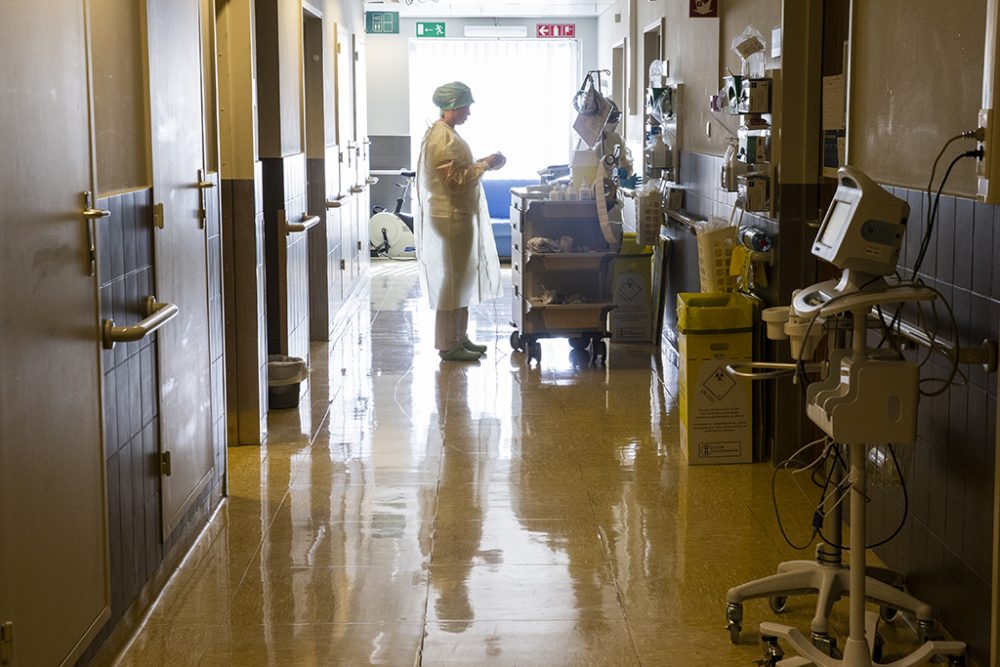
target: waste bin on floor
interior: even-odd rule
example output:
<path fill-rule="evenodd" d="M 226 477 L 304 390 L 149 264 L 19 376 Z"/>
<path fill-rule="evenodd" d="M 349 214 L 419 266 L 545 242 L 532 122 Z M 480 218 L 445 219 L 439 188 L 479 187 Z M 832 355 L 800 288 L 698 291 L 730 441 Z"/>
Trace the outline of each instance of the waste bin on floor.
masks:
<path fill-rule="evenodd" d="M 678 293 L 677 298 L 679 362 L 678 385 L 681 447 L 690 464 L 748 463 L 752 461 L 752 387 L 749 379 L 732 377 L 724 369 L 733 362 L 752 361 L 753 319 L 753 303 L 744 295 L 737 293 Z"/>
<path fill-rule="evenodd" d="M 624 233 L 620 253 L 612 260 L 612 297 L 615 308 L 610 312 L 609 317 L 613 343 L 629 342 L 636 343 L 653 343 L 653 332 L 654 328 L 651 289 L 652 261 L 653 250 L 651 246 L 637 244 L 635 233 Z"/>
<path fill-rule="evenodd" d="M 301 358 L 278 355 L 269 355 L 267 364 L 268 374 L 268 409 L 284 409 L 297 407 L 299 402 L 301 382 L 308 377 L 308 371 L 305 361 Z"/>

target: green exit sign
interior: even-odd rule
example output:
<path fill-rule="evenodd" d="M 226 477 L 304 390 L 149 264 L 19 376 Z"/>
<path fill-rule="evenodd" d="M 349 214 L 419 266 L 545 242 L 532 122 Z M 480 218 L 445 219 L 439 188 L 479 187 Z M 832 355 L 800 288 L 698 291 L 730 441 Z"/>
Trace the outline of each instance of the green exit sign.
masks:
<path fill-rule="evenodd" d="M 416 37 L 430 37 L 434 38 L 441 37 L 441 38 L 446 37 L 445 22 L 416 22 Z"/>
<path fill-rule="evenodd" d="M 365 12 L 365 32 L 371 34 L 399 34 L 399 12 Z"/>

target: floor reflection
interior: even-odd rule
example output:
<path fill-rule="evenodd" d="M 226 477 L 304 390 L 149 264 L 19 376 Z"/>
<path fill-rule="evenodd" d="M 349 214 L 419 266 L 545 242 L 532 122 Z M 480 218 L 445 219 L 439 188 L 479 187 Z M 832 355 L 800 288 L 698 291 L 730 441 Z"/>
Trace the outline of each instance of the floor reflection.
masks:
<path fill-rule="evenodd" d="M 746 603 L 743 642 L 732 646 L 724 627 L 724 598 L 728 587 L 772 572 L 779 561 L 796 556 L 778 535 L 770 503 L 770 465 L 688 467 L 678 447 L 675 367 L 650 346 L 611 345 L 607 365 L 592 367 L 562 339 L 543 339 L 542 364 L 531 364 L 508 346 L 511 296 L 471 310 L 472 337 L 490 346 L 482 361 L 470 364 L 441 362 L 432 344 L 433 313 L 425 307 L 413 263 L 375 262 L 369 295 L 349 302 L 352 310 L 335 342 L 312 345 L 311 378 L 298 410 L 271 411 L 267 445 L 230 449 L 230 497 L 165 590 L 141 632 L 119 661 L 123 665 L 449 665 L 745 665 L 760 657 L 756 624 L 773 618 L 764 600 Z M 786 620 L 807 627 L 812 600 L 792 601 Z M 789 509 L 791 528 L 807 528 L 810 514 Z M 842 629 L 845 616 L 837 609 L 832 626 Z"/>

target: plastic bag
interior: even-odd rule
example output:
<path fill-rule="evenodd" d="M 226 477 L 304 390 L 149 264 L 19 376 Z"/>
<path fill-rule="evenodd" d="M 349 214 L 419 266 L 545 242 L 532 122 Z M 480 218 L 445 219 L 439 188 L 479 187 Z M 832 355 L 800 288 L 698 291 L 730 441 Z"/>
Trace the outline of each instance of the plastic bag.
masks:
<path fill-rule="evenodd" d="M 751 25 L 747 25 L 742 32 L 731 40 L 731 50 L 741 58 L 741 74 L 746 77 L 755 78 L 760 78 L 764 76 L 765 66 L 765 55 L 766 41 L 761 33 Z"/>

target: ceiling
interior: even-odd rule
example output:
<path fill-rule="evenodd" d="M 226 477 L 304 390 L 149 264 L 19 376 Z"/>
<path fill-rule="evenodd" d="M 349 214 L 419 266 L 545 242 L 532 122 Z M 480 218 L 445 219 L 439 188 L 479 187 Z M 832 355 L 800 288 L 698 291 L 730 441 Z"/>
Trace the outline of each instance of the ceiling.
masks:
<path fill-rule="evenodd" d="M 398 11 L 401 17 L 420 18 L 476 17 L 545 17 L 597 17 L 619 0 L 414 0 L 368 0 L 363 4 L 366 11 Z"/>

